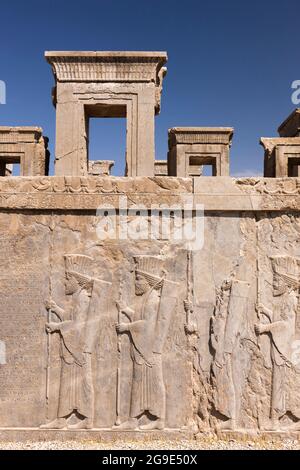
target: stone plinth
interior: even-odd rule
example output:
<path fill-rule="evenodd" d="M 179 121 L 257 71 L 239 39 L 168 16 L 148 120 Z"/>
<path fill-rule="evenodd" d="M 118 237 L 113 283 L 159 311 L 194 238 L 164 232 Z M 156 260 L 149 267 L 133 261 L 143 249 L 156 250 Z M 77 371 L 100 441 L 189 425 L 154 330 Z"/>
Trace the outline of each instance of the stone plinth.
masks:
<path fill-rule="evenodd" d="M 264 177 L 293 177 L 300 175 L 299 169 L 300 161 L 300 137 L 283 137 L 279 138 L 261 138 L 260 142 L 265 151 L 264 160 Z"/>
<path fill-rule="evenodd" d="M 298 108 L 293 111 L 283 123 L 279 126 L 278 131 L 280 137 L 300 137 L 300 109 Z"/>
<path fill-rule="evenodd" d="M 218 128 L 196 127 L 177 127 L 169 130 L 168 147 L 169 147 L 168 158 L 168 168 L 170 176 L 178 176 L 182 177 L 195 176 L 201 176 L 203 171 L 203 165 L 208 165 L 212 166 L 212 176 L 225 176 L 229 175 L 229 150 L 233 135 L 233 128 L 226 128 L 222 127 Z"/>
<path fill-rule="evenodd" d="M 154 116 L 159 112 L 163 78 L 166 72 L 165 64 L 167 60 L 166 52 L 45 52 L 46 59 L 52 67 L 56 83 L 54 98 L 56 106 L 56 162 L 55 169 L 56 175 L 86 175 L 88 171 L 88 136 L 89 118 L 122 117 L 127 119 L 126 164 L 127 176 L 154 176 L 154 168 L 155 151 L 154 142 Z"/>
<path fill-rule="evenodd" d="M 5 170 L 5 176 L 11 176 L 13 172 L 13 164 L 6 164 L 5 167 L 6 165 Z"/>
<path fill-rule="evenodd" d="M 167 160 L 156 160 L 155 163 L 155 176 L 168 176 L 168 167 Z"/>
<path fill-rule="evenodd" d="M 90 441 L 105 442 L 107 443 L 119 441 L 126 441 L 149 442 L 159 440 L 164 440 L 176 442 L 185 439 L 193 439 L 193 434 L 191 430 L 185 429 L 187 430 L 166 429 L 162 431 L 153 431 L 149 432 L 143 431 L 120 431 L 107 428 L 84 430 L 59 430 L 55 429 L 49 430 L 45 430 L 38 428 L 0 428 L 0 441 L 22 442 L 31 441 L 77 441 L 81 442 Z"/>
<path fill-rule="evenodd" d="M 42 129 L 38 127 L 12 127 L 2 126 L 0 129 L 0 176 L 9 176 L 12 171 L 12 164 L 20 164 L 20 176 L 43 176 L 48 174 L 49 160 L 50 155 L 47 149 L 48 145 L 48 138 L 42 135 Z"/>
<path fill-rule="evenodd" d="M 114 165 L 114 161 L 110 160 L 98 160 L 94 161 L 89 161 L 89 175 L 100 176 L 100 175 L 105 176 L 109 176 Z"/>

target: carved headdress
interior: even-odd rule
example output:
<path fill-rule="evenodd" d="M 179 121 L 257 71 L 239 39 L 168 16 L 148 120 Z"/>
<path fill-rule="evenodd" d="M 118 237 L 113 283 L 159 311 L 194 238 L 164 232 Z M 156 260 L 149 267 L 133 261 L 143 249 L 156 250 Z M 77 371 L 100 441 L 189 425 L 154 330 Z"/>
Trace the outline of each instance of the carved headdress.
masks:
<path fill-rule="evenodd" d="M 74 276 L 81 285 L 88 283 L 92 283 L 92 268 L 93 258 L 85 255 L 73 254 L 64 254 L 66 272 Z"/>
<path fill-rule="evenodd" d="M 279 276 L 284 281 L 287 286 L 296 289 L 300 288 L 300 259 L 289 256 L 275 256 L 270 258 L 272 263 L 273 272 Z"/>
<path fill-rule="evenodd" d="M 164 278 L 165 276 L 165 272 L 163 268 L 164 262 L 163 258 L 156 256 L 140 255 L 134 257 L 136 265 L 136 273 L 143 276 L 148 282 L 150 286 L 158 288 L 162 287 Z"/>

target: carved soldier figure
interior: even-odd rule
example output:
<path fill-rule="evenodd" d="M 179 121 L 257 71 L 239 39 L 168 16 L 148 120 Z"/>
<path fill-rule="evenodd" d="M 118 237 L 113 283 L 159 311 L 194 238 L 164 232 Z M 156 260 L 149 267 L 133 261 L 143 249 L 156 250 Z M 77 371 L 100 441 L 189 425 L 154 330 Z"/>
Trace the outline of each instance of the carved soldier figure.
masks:
<path fill-rule="evenodd" d="M 166 393 L 163 374 L 162 355 L 171 317 L 176 303 L 176 284 L 164 279 L 163 261 L 160 257 L 148 256 L 136 256 L 135 282 L 136 304 L 134 310 L 120 302 L 117 303 L 119 310 L 126 315 L 130 322 L 118 323 L 116 327 L 118 334 L 128 332 L 131 340 L 131 355 L 133 363 L 133 371 L 131 395 L 130 415 L 129 420 L 119 425 L 118 429 L 135 429 L 138 425 L 139 418 L 145 415 L 149 423 L 140 426 L 140 429 L 148 430 L 153 429 L 163 429 L 165 425 L 166 401 Z"/>
<path fill-rule="evenodd" d="M 245 380 L 245 367 L 247 359 L 247 352 L 244 348 L 243 340 L 247 339 L 248 334 L 246 318 L 247 312 L 247 305 L 249 286 L 249 282 L 237 280 L 233 277 L 224 281 L 217 295 L 217 301 L 214 315 L 212 319 L 212 325 L 211 344 L 214 350 L 214 358 L 212 366 L 212 372 L 214 383 L 214 405 L 216 410 L 226 419 L 220 428 L 232 429 L 236 429 L 241 407 L 241 401 Z"/>
<path fill-rule="evenodd" d="M 269 322 L 268 324 L 260 323 L 255 325 L 255 330 L 258 335 L 267 334 L 270 336 L 271 346 L 271 355 L 273 368 L 272 377 L 271 412 L 271 430 L 278 430 L 281 426 L 280 419 L 288 413 L 298 420 L 299 426 L 300 414 L 299 399 L 292 393 L 288 393 L 293 380 L 299 379 L 299 372 L 295 371 L 295 367 L 292 360 L 293 348 L 293 342 L 295 339 L 295 332 L 298 302 L 299 280 L 299 274 L 300 260 L 287 256 L 276 256 L 271 259 L 273 274 L 273 291 L 274 301 L 278 297 L 277 307 L 272 311 L 262 304 L 257 305 L 258 311 L 266 316 Z M 296 372 L 292 382 L 291 375 Z M 295 428 L 295 423 L 290 426 Z"/>
<path fill-rule="evenodd" d="M 50 322 L 46 324 L 46 329 L 49 334 L 56 332 L 60 335 L 60 345 L 61 367 L 58 410 L 56 420 L 40 427 L 44 428 L 53 428 L 60 429 L 66 427 L 79 429 L 84 428 L 92 428 L 94 411 L 94 395 L 92 373 L 92 355 L 95 339 L 97 316 L 100 300 L 100 294 L 104 286 L 110 284 L 103 281 L 98 280 L 90 276 L 91 266 L 93 259 L 84 255 L 70 254 L 65 256 L 65 266 L 66 274 L 65 291 L 67 296 L 72 296 L 72 307 L 69 315 L 53 301 L 48 301 L 45 306 L 59 318 L 61 322 Z M 68 420 L 74 414 L 78 423 L 68 426 Z"/>

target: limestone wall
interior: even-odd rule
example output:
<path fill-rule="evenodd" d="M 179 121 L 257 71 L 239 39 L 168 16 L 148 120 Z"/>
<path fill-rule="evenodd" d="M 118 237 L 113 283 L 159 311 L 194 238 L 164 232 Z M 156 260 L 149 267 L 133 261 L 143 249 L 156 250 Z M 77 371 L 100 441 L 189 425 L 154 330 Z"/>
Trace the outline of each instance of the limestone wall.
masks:
<path fill-rule="evenodd" d="M 95 429 L 130 429 L 192 432 L 227 429 L 239 431 L 297 431 L 300 424 L 299 378 L 300 374 L 300 320 L 298 302 L 300 272 L 299 221 L 300 178 L 265 178 L 235 179 L 227 177 L 179 178 L 32 177 L 24 178 L 9 177 L 0 180 L 0 337 L 1 343 L 0 386 L 0 428 L 38 428 L 41 424 L 70 429 L 74 426 Z M 104 239 L 99 236 L 100 210 L 108 205 L 116 209 L 114 222 L 121 224 L 120 199 L 123 195 L 129 206 L 143 204 L 150 212 L 127 215 L 131 223 L 149 222 L 153 206 L 183 207 L 187 200 L 192 200 L 194 207 L 193 218 L 197 217 L 196 204 L 204 206 L 204 246 L 189 248 L 185 240 L 174 240 L 161 235 L 157 239 L 145 238 Z"/>

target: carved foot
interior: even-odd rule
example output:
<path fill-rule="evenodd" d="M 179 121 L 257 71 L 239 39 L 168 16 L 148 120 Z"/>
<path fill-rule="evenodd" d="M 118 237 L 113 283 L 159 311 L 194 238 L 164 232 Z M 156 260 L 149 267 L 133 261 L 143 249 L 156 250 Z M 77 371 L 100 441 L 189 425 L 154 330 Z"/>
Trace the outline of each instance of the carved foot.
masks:
<path fill-rule="evenodd" d="M 165 424 L 164 420 L 160 419 L 158 419 L 154 421 L 150 421 L 148 424 L 142 425 L 139 428 L 142 430 L 155 430 L 153 429 L 163 430 L 165 426 Z"/>
<path fill-rule="evenodd" d="M 236 420 L 234 419 L 230 419 L 226 421 L 219 424 L 218 426 L 218 430 L 229 430 L 233 431 L 236 430 Z"/>
<path fill-rule="evenodd" d="M 296 421 L 298 422 L 295 422 L 289 425 L 287 425 L 281 428 L 282 430 L 287 431 L 300 431 L 300 421 Z"/>
<path fill-rule="evenodd" d="M 40 426 L 40 429 L 61 429 L 66 428 L 66 419 L 64 418 L 58 418 L 46 424 Z"/>
<path fill-rule="evenodd" d="M 137 428 L 137 423 L 138 423 L 136 418 L 134 418 L 117 425 L 113 426 L 113 429 L 120 430 L 136 430 Z"/>
<path fill-rule="evenodd" d="M 262 429 L 264 431 L 280 431 L 281 427 L 279 420 L 271 420 L 270 422 L 266 423 Z"/>
<path fill-rule="evenodd" d="M 86 419 L 81 420 L 77 422 L 78 423 L 72 425 L 68 425 L 68 429 L 91 429 L 93 428 L 93 424 L 91 419 L 86 418 Z"/>

